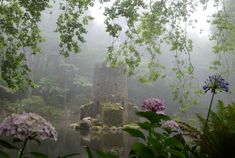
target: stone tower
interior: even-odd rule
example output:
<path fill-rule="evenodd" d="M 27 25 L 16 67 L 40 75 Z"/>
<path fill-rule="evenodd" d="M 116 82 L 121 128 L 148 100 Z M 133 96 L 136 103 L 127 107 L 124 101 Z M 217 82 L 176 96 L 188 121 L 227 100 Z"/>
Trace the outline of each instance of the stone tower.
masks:
<path fill-rule="evenodd" d="M 80 111 L 80 121 L 87 117 L 99 119 L 103 124 L 110 126 L 116 126 L 118 127 L 130 122 L 139 121 L 135 114 L 138 108 L 135 104 L 128 99 L 127 76 L 123 74 L 121 68 L 115 68 L 107 67 L 105 63 L 99 63 L 95 65 L 94 72 L 93 86 L 92 95 L 92 102 L 85 105 L 81 106 Z"/>
<path fill-rule="evenodd" d="M 122 73 L 121 68 L 115 68 L 107 67 L 105 63 L 99 63 L 95 65 L 94 72 L 94 79 L 93 84 L 94 82 L 92 95 L 93 97 L 93 101 L 112 101 L 119 102 L 124 101 L 128 99 L 127 79 L 127 77 L 126 75 Z"/>

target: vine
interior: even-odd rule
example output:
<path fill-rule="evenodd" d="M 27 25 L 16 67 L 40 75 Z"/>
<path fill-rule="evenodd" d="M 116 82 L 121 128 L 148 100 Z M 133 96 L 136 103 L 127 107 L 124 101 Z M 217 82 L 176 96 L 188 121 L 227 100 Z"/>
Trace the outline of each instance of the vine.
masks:
<path fill-rule="evenodd" d="M 105 22 L 106 30 L 113 39 L 112 45 L 107 50 L 107 60 L 110 65 L 115 66 L 122 66 L 129 75 L 137 74 L 141 82 L 150 82 L 155 81 L 160 78 L 165 78 L 170 75 L 167 79 L 170 80 L 174 99 L 178 101 L 181 106 L 181 111 L 183 111 L 192 105 L 197 103 L 195 97 L 199 94 L 191 90 L 195 88 L 194 66 L 191 60 L 191 55 L 193 48 L 193 42 L 188 36 L 188 27 L 193 27 L 195 20 L 191 17 L 201 3 L 206 10 L 211 1 L 218 10 L 212 17 L 213 33 L 209 39 L 215 44 L 212 50 L 218 58 L 212 62 L 210 68 L 224 75 L 229 73 L 229 59 L 226 55 L 230 52 L 234 52 L 235 46 L 235 30 L 234 19 L 232 19 L 231 10 L 227 10 L 229 1 L 225 0 L 123 0 L 99 0 L 99 3 L 104 4 L 108 2 L 113 4 L 110 6 L 105 6 L 104 14 L 106 18 Z M 26 53 L 36 54 L 40 52 L 40 47 L 37 45 L 45 40 L 41 37 L 41 31 L 38 25 L 41 19 L 42 12 L 49 8 L 49 0 L 32 1 L 28 0 L 2 0 L 0 3 L 0 55 L 1 77 L 11 89 L 22 89 L 29 84 L 33 87 L 33 83 L 29 76 L 30 70 L 26 62 Z M 60 14 L 57 20 L 57 27 L 56 31 L 60 36 L 60 54 L 66 57 L 72 52 L 79 53 L 81 44 L 85 42 L 86 28 L 93 17 L 89 16 L 89 12 L 98 0 L 62 0 L 60 3 Z M 166 52 L 170 52 L 173 60 L 173 64 L 170 69 L 166 69 L 169 65 L 164 62 L 161 58 Z M 146 73 L 137 71 L 141 68 L 146 69 Z M 174 76 L 177 80 L 171 80 Z"/>

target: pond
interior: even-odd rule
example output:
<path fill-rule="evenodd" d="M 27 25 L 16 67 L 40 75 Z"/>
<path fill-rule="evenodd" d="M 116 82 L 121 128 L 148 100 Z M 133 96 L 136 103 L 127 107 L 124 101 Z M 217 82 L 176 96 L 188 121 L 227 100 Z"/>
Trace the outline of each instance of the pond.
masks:
<path fill-rule="evenodd" d="M 79 155 L 78 156 L 74 156 L 74 158 L 87 158 L 87 155 L 85 150 L 85 146 L 88 146 L 95 150 L 109 151 L 117 153 L 120 157 L 127 157 L 129 149 L 131 148 L 131 144 L 133 143 L 134 139 L 130 137 L 127 133 L 121 132 L 123 131 L 119 132 L 111 133 L 113 132 L 101 133 L 92 133 L 88 131 L 76 131 L 72 129 L 68 128 L 68 123 L 63 122 L 59 124 L 58 125 L 58 121 L 55 125 L 56 129 L 58 133 L 58 139 L 55 143 L 55 141 L 48 140 L 44 141 L 39 146 L 36 142 L 32 142 L 29 146 L 28 144 L 27 150 L 32 151 L 36 151 L 48 154 L 50 158 L 55 158 L 59 156 L 62 156 L 67 155 L 73 153 L 79 153 Z"/>

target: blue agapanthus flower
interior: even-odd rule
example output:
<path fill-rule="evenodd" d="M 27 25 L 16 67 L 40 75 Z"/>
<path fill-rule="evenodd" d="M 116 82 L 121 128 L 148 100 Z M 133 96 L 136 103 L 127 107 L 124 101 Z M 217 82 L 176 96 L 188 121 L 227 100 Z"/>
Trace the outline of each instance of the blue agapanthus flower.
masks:
<path fill-rule="evenodd" d="M 223 79 L 220 75 L 212 75 L 208 77 L 210 78 L 205 81 L 205 85 L 203 87 L 204 91 L 206 92 L 210 90 L 211 90 L 212 93 L 215 93 L 219 91 L 223 91 L 228 92 L 229 90 L 229 86 L 228 88 L 229 83 Z"/>

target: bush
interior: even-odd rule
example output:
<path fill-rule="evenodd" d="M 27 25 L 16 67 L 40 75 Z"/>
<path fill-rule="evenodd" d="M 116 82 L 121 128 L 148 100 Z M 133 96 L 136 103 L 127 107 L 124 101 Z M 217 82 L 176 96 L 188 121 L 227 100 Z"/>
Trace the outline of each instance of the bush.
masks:
<path fill-rule="evenodd" d="M 26 112 L 36 112 L 44 117 L 48 118 L 55 117 L 59 116 L 61 110 L 60 110 L 57 108 L 50 106 L 46 105 L 42 97 L 38 96 L 31 96 L 31 97 L 20 100 L 18 100 L 14 102 L 3 102 L 2 105 L 2 109 L 1 113 L 3 113 L 2 117 L 3 116 L 4 117 L 11 114 L 12 113 L 20 113 L 25 111 Z"/>

